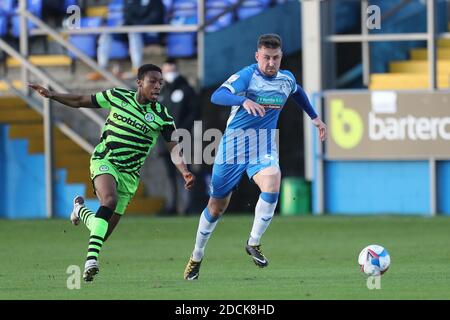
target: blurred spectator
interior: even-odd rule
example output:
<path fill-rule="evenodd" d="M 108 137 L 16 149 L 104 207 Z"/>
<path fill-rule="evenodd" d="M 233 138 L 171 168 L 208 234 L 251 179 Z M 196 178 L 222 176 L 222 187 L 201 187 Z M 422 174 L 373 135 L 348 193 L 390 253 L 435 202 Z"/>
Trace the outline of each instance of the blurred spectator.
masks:
<path fill-rule="evenodd" d="M 62 9 L 61 2 L 62 1 L 54 0 L 44 0 L 43 3 L 43 8 L 44 6 L 45 10 L 43 10 L 42 15 L 43 21 L 50 25 L 50 26 L 54 28 L 56 27 L 60 27 L 64 18 L 65 14 Z"/>
<path fill-rule="evenodd" d="M 125 0 L 124 9 L 124 25 L 130 26 L 133 25 L 145 25 L 164 24 L 165 8 L 162 0 Z M 135 77 L 138 69 L 142 64 L 144 43 L 143 34 L 130 32 L 128 35 L 129 49 L 132 65 L 132 70 L 128 73 L 120 75 L 117 69 L 115 72 L 116 76 L 122 76 L 125 78 Z M 102 34 L 99 38 L 99 43 L 97 53 L 97 59 L 100 66 L 104 68 L 108 68 L 109 56 L 113 34 Z M 101 79 L 101 75 L 95 72 L 89 74 L 88 78 L 92 80 L 97 80 Z"/>
<path fill-rule="evenodd" d="M 188 82 L 186 78 L 179 73 L 178 67 L 174 59 L 169 58 L 165 62 L 162 67 L 163 76 L 165 83 L 160 93 L 159 100 L 169 111 L 174 118 L 175 124 L 178 129 L 185 129 L 191 132 L 193 124 L 199 110 L 198 103 L 199 103 L 197 93 Z M 166 214 L 174 214 L 172 213 L 184 214 L 190 211 L 191 201 L 190 202 L 191 195 L 184 189 L 183 184 L 173 166 L 167 166 L 168 174 L 173 196 L 166 207 Z M 162 156 L 171 163 L 169 153 L 163 151 Z M 185 159 L 189 163 L 191 159 Z"/>

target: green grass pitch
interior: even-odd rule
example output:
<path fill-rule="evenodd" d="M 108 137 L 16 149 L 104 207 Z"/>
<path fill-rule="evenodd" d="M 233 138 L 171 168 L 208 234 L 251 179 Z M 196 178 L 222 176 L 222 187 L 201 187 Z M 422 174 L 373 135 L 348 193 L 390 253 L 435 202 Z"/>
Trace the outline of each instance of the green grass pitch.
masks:
<path fill-rule="evenodd" d="M 88 232 L 84 225 L 75 227 L 65 220 L 0 221 L 0 299 L 195 299 L 263 299 L 292 300 L 315 299 L 450 299 L 450 218 L 395 217 L 391 216 L 369 217 L 326 216 L 322 217 L 303 216 L 287 217 L 276 216 L 263 238 L 262 248 L 270 263 L 268 268 L 258 269 L 245 252 L 244 246 L 253 221 L 253 215 L 227 215 L 221 219 L 208 245 L 198 281 L 189 282 L 182 279 L 183 271 L 194 244 L 198 217 L 144 218 L 125 216 L 110 239 L 105 244 L 100 256 L 100 272 L 93 283 L 81 283 L 80 289 L 67 289 L 67 268 L 72 265 L 83 266 L 87 248 Z M 381 289 L 369 290 L 366 285 L 366 278 L 359 270 L 357 259 L 360 249 L 369 244 L 381 244 L 388 249 L 392 260 L 391 267 L 381 279 Z"/>

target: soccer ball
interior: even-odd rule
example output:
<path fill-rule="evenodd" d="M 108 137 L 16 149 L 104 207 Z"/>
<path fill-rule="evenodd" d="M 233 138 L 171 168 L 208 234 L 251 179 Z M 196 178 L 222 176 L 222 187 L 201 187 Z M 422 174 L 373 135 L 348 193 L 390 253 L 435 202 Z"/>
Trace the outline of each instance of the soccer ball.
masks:
<path fill-rule="evenodd" d="M 391 261 L 390 256 L 387 250 L 383 247 L 379 245 L 369 245 L 362 250 L 359 255 L 358 260 L 362 272 L 369 276 L 380 276 L 388 270 Z"/>

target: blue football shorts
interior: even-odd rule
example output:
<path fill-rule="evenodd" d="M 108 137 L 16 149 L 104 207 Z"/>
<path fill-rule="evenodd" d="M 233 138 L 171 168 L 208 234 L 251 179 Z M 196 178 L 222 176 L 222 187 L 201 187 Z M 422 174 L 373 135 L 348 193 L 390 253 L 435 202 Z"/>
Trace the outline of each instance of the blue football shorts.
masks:
<path fill-rule="evenodd" d="M 236 189 L 245 170 L 250 181 L 253 177 L 253 176 L 263 169 L 273 166 L 279 168 L 278 156 L 275 154 L 271 155 L 267 155 L 263 159 L 259 159 L 255 161 L 235 164 L 233 163 L 219 163 L 215 162 L 213 166 L 211 182 L 209 188 L 209 195 L 214 198 L 220 198 L 218 199 L 226 198 L 230 193 Z"/>

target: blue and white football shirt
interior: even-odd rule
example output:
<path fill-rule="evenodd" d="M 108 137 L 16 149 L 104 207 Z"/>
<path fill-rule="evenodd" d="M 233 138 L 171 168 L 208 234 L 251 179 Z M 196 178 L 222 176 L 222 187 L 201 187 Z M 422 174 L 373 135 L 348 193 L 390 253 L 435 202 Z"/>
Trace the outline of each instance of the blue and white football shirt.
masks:
<path fill-rule="evenodd" d="M 246 171 L 249 178 L 264 168 L 271 166 L 278 166 L 278 156 L 276 144 L 276 131 L 279 115 L 289 96 L 297 91 L 296 79 L 290 71 L 280 70 L 274 77 L 268 77 L 259 71 L 256 63 L 245 68 L 233 75 L 225 82 L 221 86 L 229 89 L 233 94 L 243 96 L 265 107 L 266 114 L 262 117 L 250 114 L 240 105 L 232 106 L 225 131 L 219 145 L 214 164 L 210 189 L 210 195 L 219 198 L 226 197 L 236 186 L 239 182 L 243 172 Z"/>
<path fill-rule="evenodd" d="M 256 161 L 255 156 L 259 157 L 269 155 L 273 157 L 277 157 L 275 140 L 276 134 L 277 123 L 279 115 L 289 96 L 297 91 L 297 84 L 295 78 L 290 71 L 280 70 L 274 77 L 267 77 L 259 71 L 256 63 L 243 69 L 230 77 L 222 86 L 228 88 L 233 94 L 244 96 L 257 103 L 265 107 L 266 112 L 263 117 L 251 115 L 241 106 L 232 106 L 228 120 L 226 129 L 221 141 L 216 162 L 234 163 L 244 156 L 250 161 Z M 254 141 L 256 135 L 257 142 Z M 266 154 L 263 153 L 266 148 Z"/>

